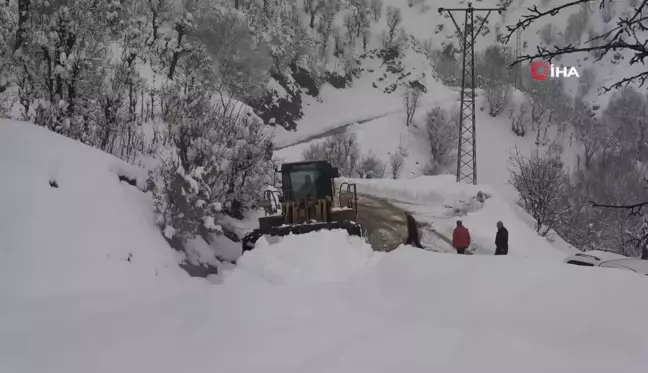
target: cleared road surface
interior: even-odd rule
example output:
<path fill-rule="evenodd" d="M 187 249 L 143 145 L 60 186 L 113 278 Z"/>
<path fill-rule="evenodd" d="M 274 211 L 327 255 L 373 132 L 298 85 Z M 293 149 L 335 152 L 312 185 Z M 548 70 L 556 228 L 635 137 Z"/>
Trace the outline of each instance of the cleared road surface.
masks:
<path fill-rule="evenodd" d="M 358 194 L 358 222 L 366 228 L 369 234 L 369 242 L 375 251 L 391 251 L 398 247 L 401 243 L 404 243 L 407 236 L 407 230 L 405 214 L 405 210 L 392 204 L 388 200 L 368 195 Z M 421 235 L 421 242 L 425 249 L 430 251 L 445 252 L 454 252 L 450 244 L 450 240 L 434 230 L 429 224 L 419 222 L 419 231 Z"/>

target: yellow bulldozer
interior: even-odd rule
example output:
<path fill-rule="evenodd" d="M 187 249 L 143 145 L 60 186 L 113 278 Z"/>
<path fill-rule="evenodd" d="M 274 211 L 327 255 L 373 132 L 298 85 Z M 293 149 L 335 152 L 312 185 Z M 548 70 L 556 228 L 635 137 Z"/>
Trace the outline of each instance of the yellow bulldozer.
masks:
<path fill-rule="evenodd" d="M 276 191 L 266 190 L 260 204 L 265 209 L 265 216 L 259 218 L 259 227 L 246 235 L 242 240 L 242 248 L 244 252 L 253 249 L 257 240 L 264 236 L 285 236 L 291 234 L 302 234 L 322 230 L 345 229 L 350 235 L 359 236 L 367 240 L 367 231 L 357 222 L 358 210 L 358 204 L 356 184 L 343 182 L 337 189 L 337 197 L 334 179 L 340 176 L 339 170 L 326 161 L 305 161 L 307 162 L 286 163 L 281 166 L 281 189 Z"/>

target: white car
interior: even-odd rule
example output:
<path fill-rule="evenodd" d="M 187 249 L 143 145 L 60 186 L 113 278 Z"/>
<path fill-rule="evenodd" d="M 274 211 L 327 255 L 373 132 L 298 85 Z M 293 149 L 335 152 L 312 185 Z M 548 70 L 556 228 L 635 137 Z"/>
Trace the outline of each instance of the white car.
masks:
<path fill-rule="evenodd" d="M 644 260 L 628 257 L 618 254 L 601 251 L 589 251 L 585 253 L 577 253 L 569 256 L 565 259 L 565 263 L 574 265 L 600 267 L 611 268 L 616 268 L 628 270 L 644 275 L 648 275 L 648 260 Z"/>

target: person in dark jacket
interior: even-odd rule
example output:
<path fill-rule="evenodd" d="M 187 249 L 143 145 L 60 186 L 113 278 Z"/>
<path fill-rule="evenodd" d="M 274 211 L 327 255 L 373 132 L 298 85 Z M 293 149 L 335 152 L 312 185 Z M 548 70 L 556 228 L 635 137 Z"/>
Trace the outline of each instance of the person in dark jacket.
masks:
<path fill-rule="evenodd" d="M 465 254 L 466 250 L 470 245 L 471 239 L 470 234 L 467 228 L 463 225 L 461 220 L 456 221 L 456 227 L 453 232 L 452 246 L 457 250 L 457 254 Z"/>
<path fill-rule="evenodd" d="M 495 251 L 495 255 L 508 255 L 508 230 L 506 229 L 501 221 L 497 221 L 497 227 L 498 229 L 495 240 L 496 249 Z"/>
<path fill-rule="evenodd" d="M 408 234 L 406 239 L 405 244 L 420 248 L 424 248 L 420 242 L 420 235 L 418 230 L 417 223 L 413 216 L 407 212 L 405 213 L 407 224 L 407 228 Z"/>

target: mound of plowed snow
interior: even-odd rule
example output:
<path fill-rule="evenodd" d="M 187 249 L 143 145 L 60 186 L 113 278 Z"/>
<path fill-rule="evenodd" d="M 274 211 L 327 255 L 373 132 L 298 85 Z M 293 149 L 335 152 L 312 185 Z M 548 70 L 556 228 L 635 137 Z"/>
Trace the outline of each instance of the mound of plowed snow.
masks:
<path fill-rule="evenodd" d="M 104 291 L 122 291 L 156 283 L 165 278 L 186 277 L 178 267 L 177 253 L 170 248 L 155 226 L 149 197 L 125 182 L 120 182 L 118 175 L 124 175 L 137 179 L 139 175 L 136 169 L 112 156 L 72 140 L 25 122 L 0 120 L 0 173 L 2 180 L 0 187 L 0 294 L 12 293 L 24 295 L 29 293 L 46 295 Z"/>
<path fill-rule="evenodd" d="M 382 253 L 373 252 L 372 248 L 359 237 L 349 236 L 345 230 L 328 231 L 324 230 L 303 235 L 292 235 L 284 237 L 277 243 L 271 245 L 264 237 L 258 241 L 255 249 L 246 253 L 237 261 L 238 271 L 243 271 L 256 275 L 269 282 L 284 283 L 294 282 L 298 283 L 306 281 L 329 282 L 345 281 L 374 263 L 380 257 Z"/>

